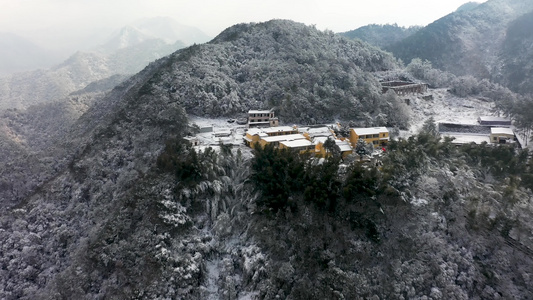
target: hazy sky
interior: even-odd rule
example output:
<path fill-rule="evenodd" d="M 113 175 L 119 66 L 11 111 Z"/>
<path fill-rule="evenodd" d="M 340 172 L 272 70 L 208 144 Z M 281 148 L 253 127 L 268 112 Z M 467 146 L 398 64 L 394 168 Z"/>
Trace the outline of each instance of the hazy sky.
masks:
<path fill-rule="evenodd" d="M 17 33 L 26 36 L 37 35 L 52 29 L 57 39 L 62 35 L 75 35 L 75 32 L 85 33 L 94 28 L 112 28 L 121 27 L 140 18 L 160 16 L 172 17 L 182 24 L 197 27 L 213 37 L 226 28 L 237 23 L 266 21 L 272 19 L 290 19 L 310 25 L 314 24 L 319 29 L 329 29 L 335 32 L 348 31 L 370 23 L 385 24 L 396 23 L 401 26 L 426 25 L 454 11 L 468 0 L 369 0 L 365 1 L 323 0 L 205 0 L 186 1 L 182 0 L 0 0 L 0 31 Z"/>

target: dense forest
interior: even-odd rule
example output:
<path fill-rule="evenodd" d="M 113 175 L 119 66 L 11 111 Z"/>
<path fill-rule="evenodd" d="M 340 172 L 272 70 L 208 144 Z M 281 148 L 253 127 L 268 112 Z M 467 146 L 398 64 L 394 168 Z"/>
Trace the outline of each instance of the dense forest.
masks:
<path fill-rule="evenodd" d="M 26 110 L 5 110 L 0 119 L 0 142 L 10 157 L 2 157 L 0 179 L 3 210 L 0 214 L 0 299 L 521 299 L 527 299 L 533 292 L 531 285 L 533 209 L 531 205 L 533 178 L 528 162 L 529 152 L 509 146 L 493 147 L 487 144 L 455 146 L 450 138 L 441 138 L 431 117 L 412 137 L 396 137 L 374 164 L 363 163 L 357 155 L 342 159 L 332 145 L 330 157 L 318 158 L 267 147 L 255 149 L 228 145 L 194 147 L 182 138 L 199 130 L 187 120 L 191 115 L 215 118 L 236 116 L 252 108 L 273 108 L 283 122 L 309 124 L 338 121 L 349 126 L 386 126 L 395 132 L 410 127 L 412 107 L 394 93 L 382 93 L 380 81 L 399 78 L 425 82 L 457 97 L 479 97 L 495 105 L 493 110 L 515 116 L 524 130 L 532 124 L 517 108 L 530 107 L 528 99 L 486 79 L 456 75 L 438 70 L 427 60 L 415 59 L 405 67 L 390 54 L 363 42 L 352 40 L 291 21 L 277 20 L 231 26 L 209 43 L 188 47 L 155 61 L 139 73 L 120 82 L 112 91 L 104 93 L 106 82 L 93 85 L 60 103 L 42 104 Z"/>
<path fill-rule="evenodd" d="M 533 2 L 526 0 L 491 0 L 467 9 L 460 9 L 432 23 L 413 34 L 399 41 L 384 48 L 406 63 L 415 58 L 430 61 L 436 68 L 447 71 L 459 76 L 470 75 L 480 79 L 487 79 L 507 86 L 516 92 L 525 93 L 531 93 L 531 86 L 528 80 L 531 69 L 531 50 L 529 46 L 531 42 L 530 17 L 533 10 Z"/>
<path fill-rule="evenodd" d="M 367 122 L 374 123 L 377 117 L 385 115 L 389 126 L 401 126 L 401 115 L 393 114 L 393 108 L 399 106 L 398 99 L 390 98 L 385 99 L 381 92 L 381 85 L 372 72 L 395 69 L 399 63 L 389 54 L 358 41 L 349 41 L 329 32 L 321 32 L 314 28 L 288 21 L 278 20 L 257 24 L 242 24 L 231 27 L 223 32 L 208 44 L 192 47 L 171 57 L 167 67 L 142 89 L 143 93 L 164 95 L 171 101 L 177 101 L 190 113 L 202 116 L 226 116 L 244 112 L 252 108 L 275 108 L 279 117 L 286 121 L 312 124 L 330 122 L 337 118 L 344 119 L 362 119 L 362 112 L 370 112 Z"/>
<path fill-rule="evenodd" d="M 418 26 L 414 26 L 406 28 L 399 26 L 396 24 L 378 25 L 380 24 L 372 24 L 361 27 L 357 29 L 341 33 L 339 35 L 352 39 L 359 39 L 368 43 L 379 47 L 383 49 L 390 45 L 400 41 L 408 37 L 416 32 L 423 27 Z"/>

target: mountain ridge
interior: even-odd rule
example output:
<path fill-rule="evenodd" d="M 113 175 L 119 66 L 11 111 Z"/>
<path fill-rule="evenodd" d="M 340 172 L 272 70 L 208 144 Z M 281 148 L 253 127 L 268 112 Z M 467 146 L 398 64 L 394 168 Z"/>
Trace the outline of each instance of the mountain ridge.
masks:
<path fill-rule="evenodd" d="M 502 48 L 505 42 L 506 30 L 512 21 L 529 12 L 533 11 L 533 2 L 521 0 L 490 0 L 468 10 L 460 10 L 450 14 L 432 23 L 410 36 L 385 48 L 397 57 L 407 63 L 416 58 L 431 61 L 435 67 L 458 75 L 472 75 L 478 78 L 489 78 L 505 84 L 509 80 L 501 78 L 499 69 L 502 62 Z"/>
<path fill-rule="evenodd" d="M 156 59 L 173 52 L 185 45 L 180 42 L 170 44 L 158 39 L 148 39 L 124 48 L 120 48 L 108 53 L 96 52 L 77 52 L 61 63 L 48 69 L 16 73 L 8 76 L 0 77 L 0 109 L 15 108 L 23 109 L 31 105 L 57 101 L 67 96 L 71 93 L 84 88 L 93 82 L 110 78 L 115 75 L 130 75 L 138 72 L 150 62 Z"/>
<path fill-rule="evenodd" d="M 412 26 L 407 28 L 398 26 L 397 24 L 388 24 L 384 25 L 374 24 L 370 24 L 350 31 L 339 33 L 342 36 L 352 39 L 357 38 L 383 49 L 390 45 L 406 38 L 422 28 L 421 26 Z"/>

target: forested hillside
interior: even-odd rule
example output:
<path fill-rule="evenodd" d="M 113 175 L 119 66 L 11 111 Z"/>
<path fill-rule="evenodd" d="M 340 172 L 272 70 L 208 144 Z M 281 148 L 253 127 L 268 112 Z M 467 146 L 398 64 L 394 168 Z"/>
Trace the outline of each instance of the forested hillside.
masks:
<path fill-rule="evenodd" d="M 303 55 L 315 63 L 314 55 L 332 60 L 339 55 L 347 55 L 338 65 L 332 62 L 332 71 L 320 77 L 321 81 L 315 84 L 317 88 L 331 88 L 344 83 L 348 94 L 342 100 L 358 106 L 364 95 L 380 97 L 379 82 L 368 72 L 395 67 L 394 59 L 384 53 L 293 22 L 275 21 L 264 24 L 242 25 L 229 29 L 210 44 L 194 46 L 153 63 L 142 72 L 121 84 L 105 97 L 92 99 L 88 111 L 74 123 L 68 112 L 69 105 L 57 104 L 57 110 L 63 113 L 64 120 L 53 114 L 53 106 L 34 107 L 34 112 L 5 111 L 2 141 L 8 151 L 2 163 L 3 206 L 10 207 L 2 216 L 3 257 L 2 262 L 2 297 L 7 299 L 43 297 L 93 295 L 134 295 L 136 290 L 121 290 L 113 278 L 120 273 L 136 289 L 146 289 L 172 267 L 158 261 L 159 243 L 168 240 L 167 233 L 175 237 L 173 213 L 181 212 L 180 203 L 171 204 L 170 226 L 162 218 L 165 208 L 160 206 L 161 195 L 169 192 L 167 201 L 174 199 L 175 180 L 157 170 L 155 161 L 166 141 L 184 134 L 187 122 L 184 108 L 193 113 L 203 113 L 215 116 L 242 111 L 250 107 L 270 107 L 269 99 L 258 97 L 252 103 L 247 96 L 259 95 L 255 87 L 279 89 L 284 102 L 292 98 L 303 99 L 302 93 L 313 93 L 307 89 L 294 87 L 302 81 L 282 82 L 290 77 L 311 76 L 314 70 L 298 58 Z M 125 273 L 116 268 L 117 258 L 112 258 L 113 266 L 101 255 L 114 257 L 111 248 L 119 245 L 106 237 L 117 230 L 131 233 L 118 237 L 129 250 L 120 248 L 120 253 L 135 260 L 122 262 Z M 218 92 L 227 93 L 244 103 L 229 110 L 221 102 L 219 112 L 214 108 L 215 102 L 199 102 L 208 99 L 217 99 Z M 263 83 L 256 79 L 261 67 L 278 64 L 279 76 L 268 75 L 273 81 Z M 263 43 L 264 47 L 271 47 L 271 55 L 279 58 L 279 62 L 253 58 L 260 51 L 258 41 L 269 36 L 270 40 Z M 217 61 L 217 55 L 227 55 L 236 69 L 211 68 L 210 61 Z M 34 139 L 38 129 L 56 134 Z M 293 110 L 318 109 L 318 102 L 307 108 L 296 104 Z M 174 74 L 190 77 L 189 81 L 175 82 Z M 313 47 L 302 55 L 295 44 Z M 55 121 L 53 130 L 47 131 L 46 119 Z M 273 41 L 278 36 L 289 36 L 294 40 Z M 283 116 L 297 121 L 300 115 L 290 116 L 288 109 Z M 207 71 L 214 71 L 218 76 L 206 80 Z M 322 97 L 332 99 L 332 91 L 324 90 Z M 201 89 L 223 85 L 225 90 Z M 308 36 L 298 37 L 300 31 L 309 32 Z M 362 79 L 348 83 L 349 76 Z M 162 190 L 153 191 L 155 181 Z M 341 115 L 341 108 L 329 108 Z M 146 252 L 136 261 L 138 251 Z M 205 111 L 198 109 L 199 104 L 205 105 Z M 122 226 L 133 226 L 134 232 Z M 130 220 L 126 225 L 121 215 Z M 324 40 L 333 42 L 330 48 Z M 77 271 L 80 267 L 85 270 L 82 274 Z M 361 94 L 356 99 L 355 90 Z M 179 73 L 186 67 L 188 72 Z M 39 238 L 26 240 L 30 236 Z M 269 85 L 273 82 L 282 86 Z"/>
<path fill-rule="evenodd" d="M 384 25 L 372 24 L 361 27 L 357 29 L 341 33 L 338 33 L 342 36 L 352 39 L 356 38 L 374 45 L 384 49 L 388 46 L 395 43 L 400 41 L 408 37 L 423 27 L 418 26 L 414 26 L 407 28 L 398 26 L 397 24 L 389 25 L 391 24 Z"/>
<path fill-rule="evenodd" d="M 113 87 L 126 77 L 121 78 L 114 75 L 129 76 L 139 71 L 152 61 L 156 59 L 169 54 L 184 46 L 181 42 L 169 44 L 161 40 L 149 39 L 133 45 L 118 49 L 114 49 L 110 53 L 96 52 L 77 52 L 59 65 L 46 69 L 23 72 L 0 77 L 0 109 L 16 108 L 23 109 L 35 104 L 48 103 L 61 100 L 71 93 L 84 88 L 95 81 L 107 81 Z"/>
<path fill-rule="evenodd" d="M 500 53 L 501 67 L 500 73 L 496 76 L 496 80 L 516 91 L 524 93 L 533 93 L 533 29 L 533 10 L 512 22 L 507 29 L 506 36 Z"/>
<path fill-rule="evenodd" d="M 283 122 L 314 123 L 339 120 L 344 123 L 408 127 L 409 109 L 395 94 L 382 94 L 378 79 L 403 73 L 395 59 L 381 50 L 294 22 L 278 20 L 256 24 L 242 24 L 230 27 L 209 43 L 185 48 L 154 62 L 107 93 L 90 98 L 70 98 L 73 103 L 54 106 L 65 114 L 62 120 L 46 105 L 33 112 L 6 111 L 2 118 L 0 141 L 14 154 L 11 161 L 4 158 L 0 184 L 14 192 L 4 193 L 0 221 L 0 299 L 461 299 L 525 299 L 532 294 L 532 211 L 530 203 L 533 177 L 526 163 L 529 153 L 512 148 L 468 145 L 459 148 L 439 137 L 432 122 L 426 122 L 418 135 L 391 142 L 378 165 L 361 166 L 353 156 L 342 164 L 338 154 L 321 160 L 267 148 L 255 151 L 243 146 L 193 147 L 181 137 L 198 130 L 188 122 L 188 114 L 213 117 L 232 116 L 252 108 L 274 108 Z M 38 128 L 48 128 L 57 134 L 33 140 Z M 69 110 L 77 105 L 89 105 L 80 117 Z M 32 151 L 32 168 L 25 168 L 25 151 Z M 26 190 L 15 186 L 22 177 L 30 183 Z M 50 114 L 60 122 L 51 125 L 43 120 Z"/>
<path fill-rule="evenodd" d="M 528 34 L 518 29 L 527 24 L 521 24 L 529 19 L 525 16 L 533 10 L 533 2 L 525 0 L 490 0 L 473 8 L 459 10 L 432 23 L 405 39 L 384 48 L 408 64 L 414 58 L 419 58 L 431 61 L 435 67 L 459 75 L 472 75 L 478 78 L 487 78 L 505 84 L 519 92 L 529 92 L 528 75 L 531 71 L 529 67 L 529 52 L 527 46 L 528 36 L 524 39 L 514 40 L 513 36 Z M 521 49 L 525 50 L 518 55 L 514 52 Z M 523 66 L 517 69 L 512 67 L 516 65 Z"/>
<path fill-rule="evenodd" d="M 190 113 L 202 116 L 231 116 L 251 109 L 274 108 L 283 122 L 296 122 L 312 124 L 341 119 L 362 119 L 362 113 L 369 113 L 368 123 L 378 122 L 383 125 L 405 126 L 402 116 L 392 112 L 399 104 L 396 99 L 385 99 L 381 92 L 381 85 L 371 72 L 389 70 L 397 67 L 397 61 L 389 54 L 357 41 L 350 41 L 330 33 L 324 33 L 313 28 L 287 21 L 278 20 L 265 23 L 236 25 L 226 30 L 208 44 L 192 47 L 171 57 L 168 67 L 157 74 L 141 91 L 147 94 L 160 94 L 172 101 L 178 101 Z M 382 121 L 373 121 L 379 117 Z"/>

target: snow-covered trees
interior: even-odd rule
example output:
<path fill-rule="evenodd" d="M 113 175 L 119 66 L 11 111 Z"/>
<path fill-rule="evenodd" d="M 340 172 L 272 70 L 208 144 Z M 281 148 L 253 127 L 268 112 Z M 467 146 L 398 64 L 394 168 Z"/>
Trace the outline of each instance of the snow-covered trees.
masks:
<path fill-rule="evenodd" d="M 285 121 L 303 122 L 311 124 L 331 121 L 337 116 L 346 120 L 355 118 L 360 112 L 369 110 L 382 99 L 380 83 L 368 72 L 392 69 L 398 66 L 397 62 L 388 54 L 359 41 L 350 41 L 341 37 L 322 32 L 307 26 L 289 21 L 276 20 L 259 24 L 242 24 L 229 28 L 208 44 L 196 46 L 176 52 L 169 63 L 169 68 L 163 70 L 143 88 L 143 92 L 164 93 L 169 95 L 173 101 L 181 103 L 189 113 L 208 116 L 232 115 L 244 112 L 251 108 L 266 108 L 275 107 L 279 116 Z"/>
<path fill-rule="evenodd" d="M 254 157 L 249 148 L 225 146 L 201 149 L 190 147 L 180 137 L 188 131 L 185 109 L 217 115 L 267 103 L 297 120 L 319 120 L 349 104 L 361 111 L 369 107 L 367 122 L 390 122 L 401 125 L 390 115 L 398 110 L 395 95 L 382 95 L 374 76 L 359 70 L 375 70 L 387 65 L 388 56 L 307 27 L 285 21 L 233 27 L 208 46 L 196 46 L 156 62 L 97 102 L 61 136 L 47 142 L 47 150 L 29 157 L 4 130 L 3 148 L 15 161 L 2 157 L 1 164 L 25 172 L 34 190 L 23 195 L 17 207 L 6 207 L 0 216 L 0 298 L 11 299 L 99 298 L 192 299 L 276 298 L 291 299 L 379 298 L 384 299 L 461 299 L 483 297 L 523 298 L 531 294 L 531 205 L 532 176 L 526 164 L 527 154 L 511 148 L 470 145 L 456 147 L 432 134 L 433 124 L 414 137 L 391 141 L 378 166 L 354 165 L 339 172 L 338 154 L 325 159 L 308 159 L 291 152 L 258 149 Z M 8 113 L 9 128 L 27 130 L 28 118 L 13 111 Z M 12 185 L 28 182 L 4 180 L 20 178 L 2 169 L 0 186 L 16 191 Z M 24 161 L 35 165 L 35 169 L 14 168 Z M 296 41 L 295 32 L 315 42 Z M 334 44 L 334 48 L 323 47 L 324 40 Z"/>

